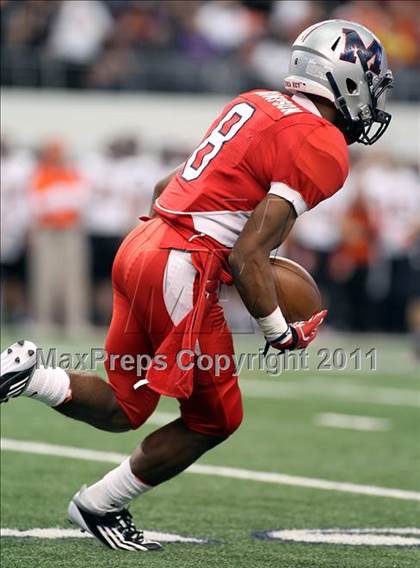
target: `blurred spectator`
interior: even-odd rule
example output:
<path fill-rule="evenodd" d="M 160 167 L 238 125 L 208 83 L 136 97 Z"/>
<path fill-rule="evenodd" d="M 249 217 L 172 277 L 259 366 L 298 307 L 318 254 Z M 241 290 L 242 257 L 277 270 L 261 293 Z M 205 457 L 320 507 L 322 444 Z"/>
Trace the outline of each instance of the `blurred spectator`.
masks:
<path fill-rule="evenodd" d="M 372 272 L 371 283 L 371 295 L 378 305 L 380 326 L 384 329 L 394 331 L 402 331 L 406 326 L 408 305 L 411 298 L 420 295 L 419 282 L 419 267 L 413 264 L 411 255 L 419 233 L 420 205 L 420 184 L 418 176 L 414 170 L 406 165 L 394 162 L 391 156 L 378 152 L 362 162 L 358 175 L 359 184 L 378 230 L 379 238 L 379 254 L 378 261 Z"/>
<path fill-rule="evenodd" d="M 255 22 L 250 11 L 243 5 L 236 1 L 222 0 L 217 2 L 210 2 L 202 3 L 196 17 L 197 31 L 200 32 L 207 41 L 218 50 L 223 51 L 230 50 L 238 47 L 248 39 L 255 33 Z"/>
<path fill-rule="evenodd" d="M 86 262 L 87 248 L 81 226 L 82 213 L 87 196 L 85 183 L 80 174 L 66 157 L 65 149 L 60 142 L 53 141 L 46 144 L 41 150 L 41 154 L 30 183 L 32 216 L 32 229 L 30 237 L 31 255 L 31 277 L 33 309 L 36 320 L 45 327 L 50 327 L 59 317 L 69 330 L 81 330 L 86 324 L 87 316 L 86 307 L 88 291 Z"/>
<path fill-rule="evenodd" d="M 154 187 L 161 174 L 161 166 L 158 160 L 152 156 L 142 153 L 136 139 L 129 137 L 120 137 L 110 142 L 104 153 L 88 156 L 80 161 L 80 170 L 89 184 L 90 192 L 89 200 L 85 212 L 85 221 L 90 243 L 91 275 L 93 286 L 92 316 L 95 323 L 105 325 L 109 323 L 112 310 L 111 270 L 115 254 L 122 239 L 138 222 L 138 216 L 147 214 L 149 209 Z"/>
<path fill-rule="evenodd" d="M 1 184 L 1 248 L 2 318 L 8 322 L 20 322 L 26 317 L 27 307 L 25 290 L 26 272 L 26 246 L 29 217 L 28 182 L 33 166 L 32 158 L 25 152 L 13 150 L 2 137 L 0 144 L 1 168 L 0 174 Z"/>
<path fill-rule="evenodd" d="M 113 25 L 111 16 L 105 4 L 98 0 L 83 1 L 79 0 L 62 0 L 59 4 L 58 12 L 53 21 L 48 41 L 49 52 L 52 57 L 63 61 L 66 65 L 66 83 L 68 87 L 82 87 L 85 79 L 85 72 L 88 65 L 92 63 L 98 54 L 106 38 L 111 32 Z"/>

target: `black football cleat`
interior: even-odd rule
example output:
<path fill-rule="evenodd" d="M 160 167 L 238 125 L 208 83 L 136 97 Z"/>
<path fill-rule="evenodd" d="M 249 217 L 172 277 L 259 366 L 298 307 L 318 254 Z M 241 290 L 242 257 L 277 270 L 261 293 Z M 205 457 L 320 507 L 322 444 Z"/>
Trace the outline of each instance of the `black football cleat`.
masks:
<path fill-rule="evenodd" d="M 78 525 L 83 532 L 87 532 L 98 539 L 101 543 L 110 548 L 131 551 L 138 551 L 142 552 L 162 550 L 163 547 L 158 542 L 148 541 L 145 538 L 143 532 L 137 529 L 134 524 L 131 513 L 126 508 L 121 510 L 100 515 L 90 512 L 82 507 L 78 499 L 80 492 L 74 496 L 69 505 L 68 510 L 68 517 L 71 523 Z"/>
<path fill-rule="evenodd" d="M 26 388 L 31 378 L 36 366 L 36 352 L 37 348 L 35 344 L 27 340 L 19 340 L 1 353 L 0 397 L 0 403 L 7 402 L 10 398 L 14 398 L 22 394 Z"/>

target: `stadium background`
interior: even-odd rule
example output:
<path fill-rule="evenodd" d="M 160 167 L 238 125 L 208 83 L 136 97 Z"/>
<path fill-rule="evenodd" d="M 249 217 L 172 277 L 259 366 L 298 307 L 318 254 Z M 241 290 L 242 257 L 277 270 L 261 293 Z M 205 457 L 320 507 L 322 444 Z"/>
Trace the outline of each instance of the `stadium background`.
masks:
<path fill-rule="evenodd" d="M 1 288 L 2 347 L 22 336 L 30 337 L 45 347 L 56 346 L 62 351 L 80 351 L 101 346 L 113 306 L 109 279 L 113 255 L 123 237 L 148 210 L 154 183 L 186 158 L 210 122 L 234 93 L 257 87 L 280 88 L 287 69 L 289 45 L 301 30 L 317 20 L 334 17 L 352 19 L 371 28 L 384 42 L 396 80 L 389 104 L 394 119 L 384 138 L 372 148 L 351 148 L 352 170 L 345 188 L 335 197 L 300 219 L 282 252 L 307 267 L 320 285 L 330 315 L 318 345 L 334 349 L 377 351 L 377 372 L 372 372 L 364 358 L 362 371 L 349 368 L 318 371 L 317 347 L 311 350 L 312 369 L 271 379 L 264 372 L 242 374 L 247 421 L 233 440 L 204 459 L 207 463 L 418 491 L 419 444 L 420 268 L 420 192 L 419 169 L 420 29 L 418 1 L 272 1 L 1 0 L 2 127 L 1 132 Z M 419 510 L 414 503 L 371 497 L 267 486 L 214 478 L 204 480 L 183 476 L 146 500 L 153 509 L 140 509 L 147 526 L 187 533 L 210 535 L 227 543 L 223 553 L 171 549 L 172 566 L 242 566 L 244 550 L 254 566 L 278 566 L 278 558 L 294 568 L 350 568 L 415 567 L 417 558 L 411 551 L 337 552 L 320 545 L 316 552 L 301 545 L 287 545 L 280 550 L 251 543 L 250 531 L 280 527 L 316 527 L 417 526 Z M 5 452 L 2 471 L 2 527 L 22 528 L 64 526 L 64 510 L 73 490 L 106 471 L 107 465 Z M 2 438 L 25 440 L 129 453 L 140 433 L 118 438 L 66 420 L 27 400 L 9 404 L 3 413 Z M 37 544 L 34 549 L 11 542 L 2 546 L 6 566 L 57 566 L 54 544 Z M 226 290 L 224 300 L 239 352 L 255 351 L 260 344 L 235 293 Z M 106 566 L 107 553 L 73 541 L 59 564 L 76 567 L 82 552 L 85 566 Z M 334 415 L 368 416 L 389 422 L 382 432 L 324 424 L 326 412 L 334 423 Z M 145 434 L 175 409 L 165 400 Z M 186 490 L 192 493 L 191 503 L 180 501 Z M 56 499 L 45 509 L 51 487 Z M 222 490 L 225 504 L 213 499 Z M 33 477 L 43 479 L 33 492 Z M 71 479 L 60 481 L 65 470 Z"/>

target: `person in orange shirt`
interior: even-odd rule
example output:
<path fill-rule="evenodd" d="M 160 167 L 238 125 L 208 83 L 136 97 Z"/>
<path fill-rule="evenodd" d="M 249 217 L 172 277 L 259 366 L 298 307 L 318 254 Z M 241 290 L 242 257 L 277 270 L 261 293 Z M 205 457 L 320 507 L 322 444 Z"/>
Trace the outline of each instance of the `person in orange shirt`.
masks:
<path fill-rule="evenodd" d="M 63 146 L 57 141 L 53 141 L 46 144 L 42 150 L 39 163 L 32 180 L 32 195 L 35 208 L 35 219 L 38 226 L 46 227 L 59 230 L 73 227 L 79 223 L 81 211 L 80 206 L 83 199 L 84 189 L 80 175 L 76 170 L 66 159 Z"/>
<path fill-rule="evenodd" d="M 32 228 L 30 239 L 30 255 L 32 304 L 35 318 L 41 325 L 50 326 L 58 318 L 70 329 L 80 328 L 86 324 L 87 280 L 87 264 L 85 239 L 81 226 L 82 212 L 88 189 L 83 179 L 66 157 L 63 145 L 57 141 L 50 141 L 41 149 L 39 162 L 33 174 L 30 186 L 30 198 L 33 215 Z M 70 279 L 66 270 L 62 270 L 63 266 L 71 267 L 72 275 Z"/>

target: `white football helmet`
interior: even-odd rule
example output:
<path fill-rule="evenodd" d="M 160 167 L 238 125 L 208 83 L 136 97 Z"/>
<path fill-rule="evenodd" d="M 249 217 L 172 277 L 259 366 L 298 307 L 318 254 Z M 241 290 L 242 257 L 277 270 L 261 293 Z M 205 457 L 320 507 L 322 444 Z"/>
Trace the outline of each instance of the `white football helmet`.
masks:
<path fill-rule="evenodd" d="M 285 80 L 286 89 L 292 92 L 301 92 L 315 95 L 325 98 L 334 103 L 340 112 L 337 124 L 344 133 L 349 143 L 357 141 L 369 145 L 374 144 L 383 134 L 391 121 L 391 115 L 385 111 L 386 91 L 393 87 L 393 74 L 388 68 L 386 54 L 378 38 L 364 26 L 353 22 L 342 20 L 328 20 L 316 24 L 303 31 L 293 44 L 288 75 Z M 376 131 L 370 134 L 374 123 L 378 125 Z"/>

